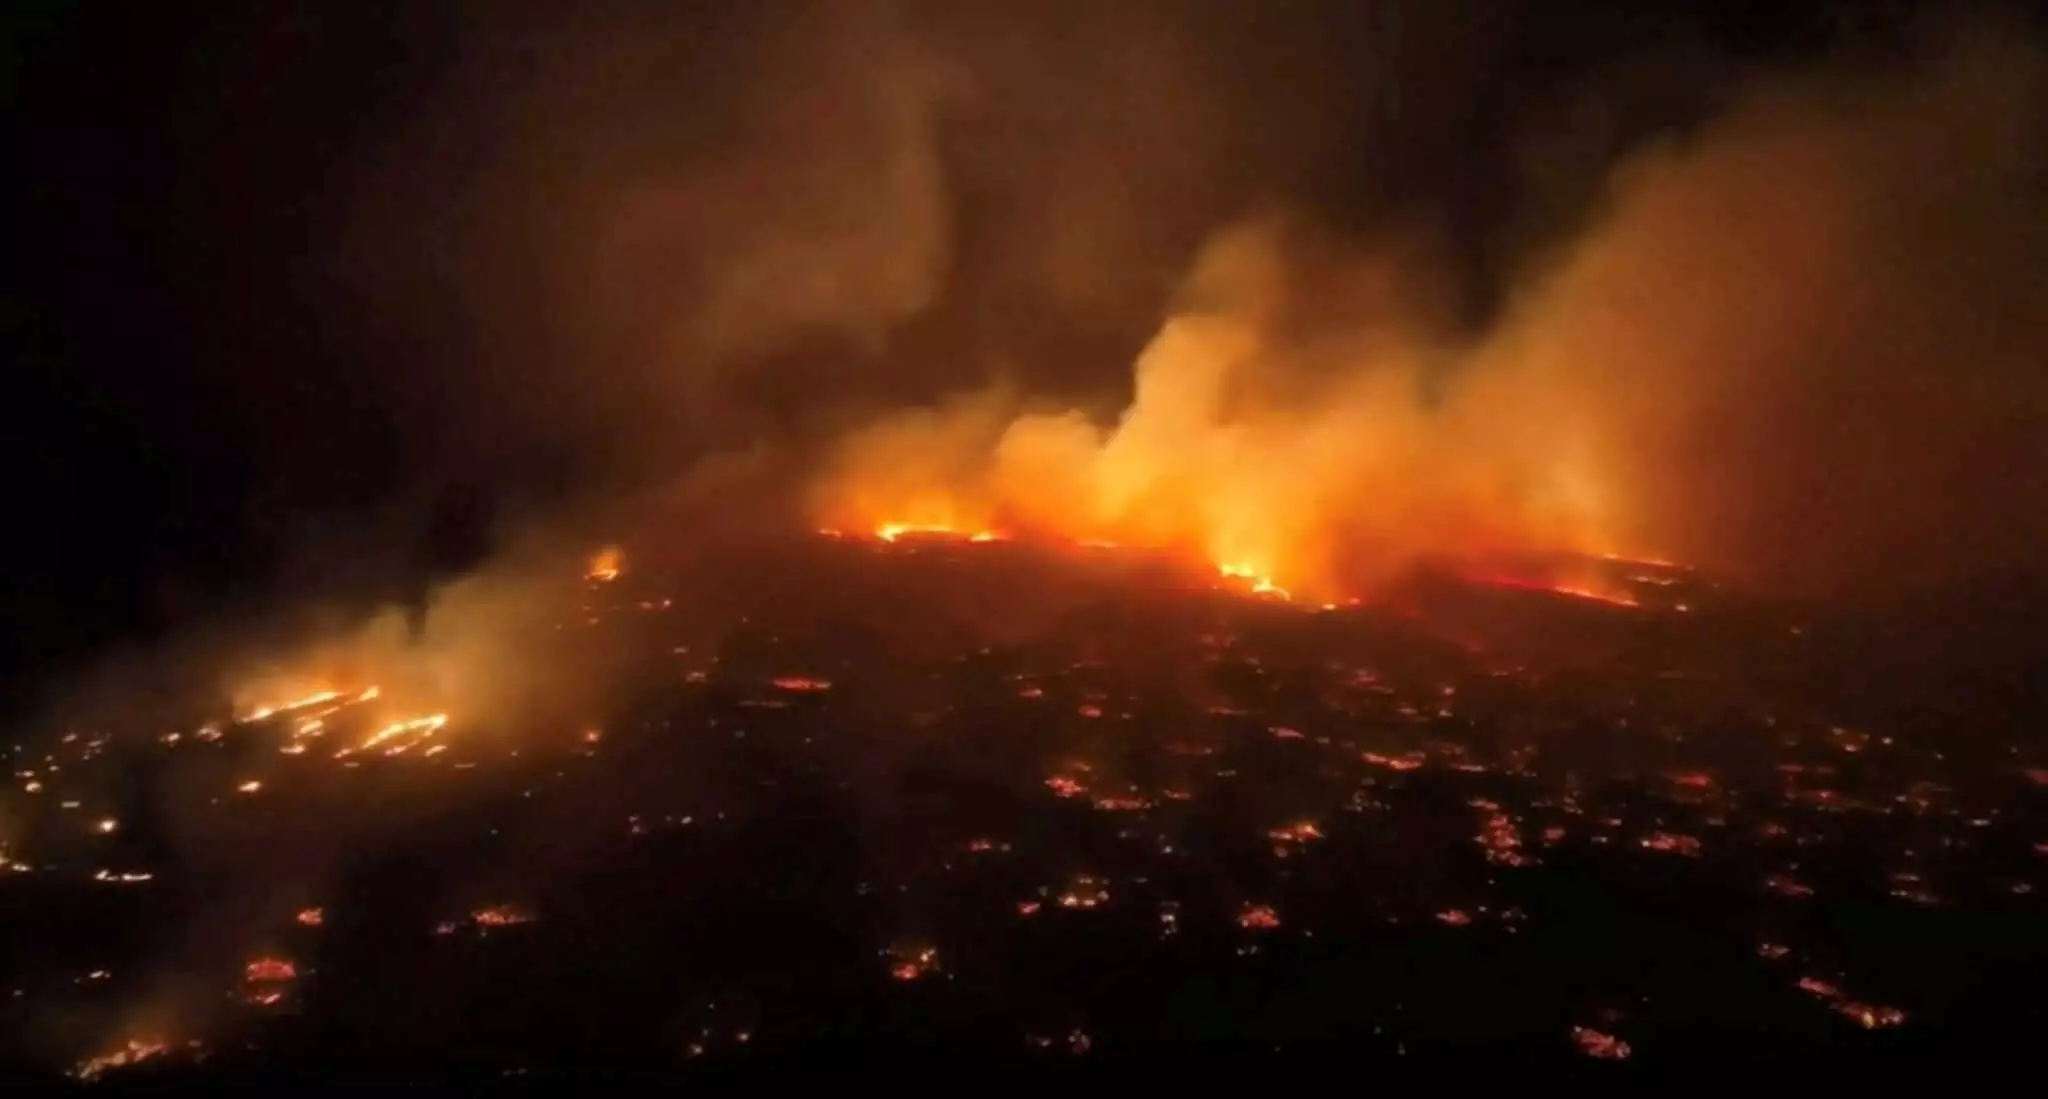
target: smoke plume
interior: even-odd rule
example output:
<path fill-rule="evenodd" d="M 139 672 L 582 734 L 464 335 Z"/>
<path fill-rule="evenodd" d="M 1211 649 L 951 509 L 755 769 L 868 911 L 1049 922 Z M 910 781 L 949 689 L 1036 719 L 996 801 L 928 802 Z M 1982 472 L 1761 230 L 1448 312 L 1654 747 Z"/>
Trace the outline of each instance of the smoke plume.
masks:
<path fill-rule="evenodd" d="M 1852 56 L 1751 76 L 1723 94 L 1713 117 L 1600 167 L 1584 231 L 1517 256 L 1502 312 L 1476 335 L 1459 325 L 1457 244 L 1440 223 L 1389 210 L 1378 231 L 1340 234 L 1311 217 L 1255 218 L 1217 232 L 1185 276 L 1178 301 L 1135 363 L 1133 400 L 1112 424 L 1075 412 L 1005 416 L 1002 394 L 887 419 L 848 438 L 817 496 L 831 525 L 1011 526 L 1170 546 L 1322 594 L 1357 587 L 1421 557 L 1564 551 L 1668 556 L 1755 581 L 1820 593 L 1923 583 L 2036 564 L 2048 391 L 2037 359 L 2047 331 L 2041 144 L 2044 73 L 2039 45 L 2003 25 L 1970 24 L 1917 38 L 1901 57 Z"/>

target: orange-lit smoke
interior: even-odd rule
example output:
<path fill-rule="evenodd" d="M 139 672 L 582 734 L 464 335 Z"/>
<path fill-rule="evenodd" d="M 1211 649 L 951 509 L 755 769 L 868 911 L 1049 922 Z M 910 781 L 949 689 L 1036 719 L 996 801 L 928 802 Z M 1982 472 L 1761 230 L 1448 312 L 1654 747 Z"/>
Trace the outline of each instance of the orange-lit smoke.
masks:
<path fill-rule="evenodd" d="M 1357 590 L 1425 554 L 1484 556 L 1507 552 L 1615 552 L 1604 502 L 1571 434 L 1538 429 L 1511 394 L 1477 390 L 1431 407 L 1425 398 L 1429 376 L 1451 362 L 1389 309 L 1382 280 L 1362 276 L 1360 267 L 1328 273 L 1358 282 L 1355 301 L 1368 324 L 1331 333 L 1294 334 L 1289 300 L 1304 272 L 1290 264 L 1287 226 L 1265 220 L 1224 233 L 1207 248 L 1187 283 L 1188 309 L 1169 318 L 1136 362 L 1135 399 L 1116 424 L 1103 428 L 1076 411 L 1003 415 L 1008 402 L 999 394 L 887 420 L 849 438 L 816 496 L 819 521 L 836 528 L 870 530 L 892 525 L 1047 533 L 1083 541 L 1111 541 L 1183 551 L 1230 574 L 1323 598 Z"/>
<path fill-rule="evenodd" d="M 2040 55 L 2018 39 L 1966 31 L 1942 39 L 1907 76 L 1850 68 L 1753 82 L 1720 117 L 1683 142 L 1646 149 L 1609 172 L 1602 218 L 1582 238 L 1528 265 L 1503 319 L 1475 340 L 1437 323 L 1445 265 L 1427 233 L 1334 244 L 1305 219 L 1253 218 L 1213 237 L 1184 281 L 1182 298 L 1136 361 L 1131 402 L 1112 424 L 1078 411 L 1040 411 L 1000 391 L 887 418 L 845 438 L 813 496 L 820 525 L 870 531 L 886 524 L 1055 535 L 1160 546 L 1321 599 L 1356 593 L 1416 560 L 1580 553 L 1668 557 L 1809 590 L 1959 574 L 2009 564 L 2034 551 L 2048 390 L 2031 355 L 2048 337 L 2039 147 L 2026 138 L 2046 114 Z"/>

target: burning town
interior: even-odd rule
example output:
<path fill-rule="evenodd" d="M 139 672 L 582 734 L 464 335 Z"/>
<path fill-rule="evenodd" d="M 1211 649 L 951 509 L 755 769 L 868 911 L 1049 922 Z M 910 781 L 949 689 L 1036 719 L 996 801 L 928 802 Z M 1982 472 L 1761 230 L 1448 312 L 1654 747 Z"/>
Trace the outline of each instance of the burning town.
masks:
<path fill-rule="evenodd" d="M 778 1058 L 940 1056 L 998 1063 L 1234 1056 L 1438 1057 L 1500 1049 L 1519 1059 L 1744 1060 L 1896 1054 L 2016 1033 L 2000 986 L 2037 965 L 2048 848 L 2048 759 L 1846 721 L 1809 674 L 1821 652 L 1812 628 L 1676 565 L 1595 560 L 1598 594 L 1491 576 L 1420 572 L 1370 601 L 1304 605 L 1256 578 L 1200 573 L 1144 552 L 885 526 L 791 543 L 772 572 L 818 579 L 687 610 L 616 549 L 562 574 L 560 618 L 516 643 L 536 665 L 602 656 L 624 689 L 571 720 L 473 720 L 413 668 L 369 683 L 332 664 L 296 668 L 244 708 L 191 728 L 70 733 L 9 758 L 9 1031 L 36 1045 L 66 1036 L 77 1080 L 226 1081 L 346 1067 L 365 1048 L 429 1076 L 560 1073 L 593 1062 L 621 1071 L 772 1068 Z"/>
<path fill-rule="evenodd" d="M 0 804 L 0 1084 L 27 1092 L 162 1093 L 304 1083 L 477 1092 L 599 1082 L 689 1086 L 867 1070 L 1081 1077 L 1194 1068 L 1509 1067 L 1581 1079 L 1708 1065 L 1860 1071 L 2022 1059 L 2048 1013 L 2048 196 L 2048 20 L 2024 3 L 1648 3 L 1632 18 L 1538 0 L 942 4 L 883 0 L 566 5 L 223 3 L 21 15 L 36 151 L 26 207 L 44 215 L 51 301 L 25 307 L 18 533 L 6 569 Z"/>

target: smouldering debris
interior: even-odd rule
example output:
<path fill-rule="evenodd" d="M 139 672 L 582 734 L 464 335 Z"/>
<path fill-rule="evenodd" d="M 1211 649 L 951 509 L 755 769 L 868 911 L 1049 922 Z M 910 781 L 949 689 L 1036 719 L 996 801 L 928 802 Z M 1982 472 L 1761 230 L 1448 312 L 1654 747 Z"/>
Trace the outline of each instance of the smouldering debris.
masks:
<path fill-rule="evenodd" d="M 809 996 L 869 996 L 852 1013 L 1015 1046 L 1021 1054 L 1114 1056 L 1156 1038 L 1085 999 L 1112 971 L 1131 996 L 1168 1005 L 1233 985 L 1233 973 L 1284 1002 L 1294 986 L 1347 990 L 1329 1025 L 1361 1035 L 1389 1029 L 1388 1049 L 1413 1050 L 1417 1004 L 1447 984 L 1547 970 L 1527 954 L 1581 932 L 1573 922 L 1597 911 L 1621 960 L 1591 959 L 1571 994 L 1630 1004 L 1626 1019 L 1603 1012 L 1563 1031 L 1577 1054 L 1600 1060 L 1658 1061 L 1678 1020 L 1712 1018 L 1731 1038 L 1791 1042 L 1773 1031 L 1769 1004 L 1732 1003 L 1717 1017 L 1689 968 L 1652 962 L 1718 935 L 1720 967 L 1841 1028 L 1912 1033 L 1940 1025 L 1941 988 L 1918 983 L 1887 949 L 1843 950 L 1842 912 L 1879 912 L 1858 940 L 1942 954 L 1948 968 L 1971 965 L 1965 919 L 1985 903 L 2039 918 L 2047 836 L 2035 808 L 2000 799 L 2037 797 L 2047 770 L 2022 752 L 1973 769 L 1877 724 L 1830 718 L 1821 700 L 1787 692 L 1771 649 L 1746 649 L 1717 664 L 1715 594 L 1685 576 L 1624 566 L 1651 578 L 1624 604 L 1591 598 L 1521 609 L 1572 618 L 1557 636 L 1519 645 L 1481 623 L 1439 627 L 1430 605 L 1328 609 L 1261 591 L 1256 571 L 1221 585 L 1169 569 L 1160 599 L 1118 602 L 1122 555 L 1108 548 L 1086 560 L 1105 573 L 1085 606 L 1112 610 L 984 638 L 945 624 L 911 642 L 763 610 L 723 626 L 729 641 L 682 634 L 690 605 L 639 572 L 554 570 L 581 603 L 560 635 L 647 680 L 613 699 L 579 701 L 518 722 L 389 669 L 312 668 L 242 709 L 166 732 L 166 719 L 15 752 L 0 843 L 7 901 L 54 896 L 89 919 L 39 915 L 33 900 L 20 911 L 25 941 L 109 929 L 92 950 L 40 981 L 32 963 L 4 985 L 26 1012 L 125 1006 L 156 960 L 122 955 L 122 942 L 205 942 L 205 1002 L 174 1019 L 211 1049 L 321 1035 L 323 1004 L 348 994 L 352 966 L 417 949 L 418 975 L 377 972 L 397 992 L 500 988 L 527 970 L 578 997 L 561 1012 L 604 1013 L 606 982 L 725 982 L 760 1001 L 698 1012 L 663 1034 L 661 1057 L 771 1056 L 800 1043 L 770 1021 L 804 1017 Z M 866 567 L 901 569 L 910 594 L 959 576 L 977 593 L 1026 588 L 982 579 L 980 560 L 1016 560 L 1034 550 L 1026 536 L 977 540 L 895 529 L 890 537 L 844 535 L 827 548 Z M 198 1047 L 127 1037 L 76 1064 L 84 1080 Z M 1547 658 L 1602 623 L 1615 627 L 1626 661 Z M 1268 1016 L 1228 1003 L 1213 1007 L 1235 1034 L 1271 1034 Z M 595 960 L 588 979 L 564 980 L 565 943 Z M 1512 1020 L 1557 1046 L 1565 1016 Z M 1513 585 L 1467 585 L 1459 598 L 1526 599 Z M 1675 935 L 1673 914 L 1699 902 L 1717 915 Z M 216 922 L 199 891 L 220 888 L 233 918 Z M 888 626 L 912 623 L 916 600 L 889 603 Z M 1860 878 L 1839 861 L 1844 844 L 1870 862 Z M 135 1013 L 101 1033 L 151 1034 Z"/>

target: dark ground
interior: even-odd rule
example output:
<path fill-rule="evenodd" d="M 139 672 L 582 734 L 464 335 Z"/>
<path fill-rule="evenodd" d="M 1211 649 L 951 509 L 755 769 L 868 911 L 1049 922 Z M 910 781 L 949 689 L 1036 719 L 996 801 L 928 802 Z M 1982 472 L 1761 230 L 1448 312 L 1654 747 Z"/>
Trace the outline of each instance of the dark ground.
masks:
<path fill-rule="evenodd" d="M 107 730 L 16 752 L 0 844 L 19 867 L 0 882 L 0 1048 L 23 1083 L 64 1086 L 63 1070 L 134 1035 L 169 1046 L 139 1067 L 105 1071 L 98 1090 L 144 1092 L 306 1082 L 469 1091 L 601 1078 L 719 1083 L 830 1067 L 845 1073 L 1030 1072 L 1052 1077 L 1257 1063 L 1263 1070 L 1520 1067 L 1563 1074 L 1728 1064 L 1860 1071 L 2023 1057 L 2044 1019 L 2048 775 L 2007 699 L 1947 698 L 1895 666 L 1862 683 L 1826 625 L 1740 601 L 1678 570 L 1639 570 L 1640 609 L 1438 580 L 1375 607 L 1318 611 L 1190 587 L 1127 559 L 1056 562 L 1018 545 L 824 543 L 793 551 L 813 587 L 739 584 L 702 606 L 661 605 L 661 580 L 636 574 L 588 589 L 593 614 L 534 645 L 621 669 L 598 739 L 551 717 L 511 734 L 451 723 L 442 752 L 332 759 L 332 746 L 378 722 L 373 702 L 343 707 L 312 752 L 285 756 L 293 714 L 164 742 L 161 730 Z M 275 981 L 244 969 L 256 957 L 290 959 L 297 976 Z M 1627 1043 L 1625 1063 L 1590 1056 L 1593 1031 Z"/>

